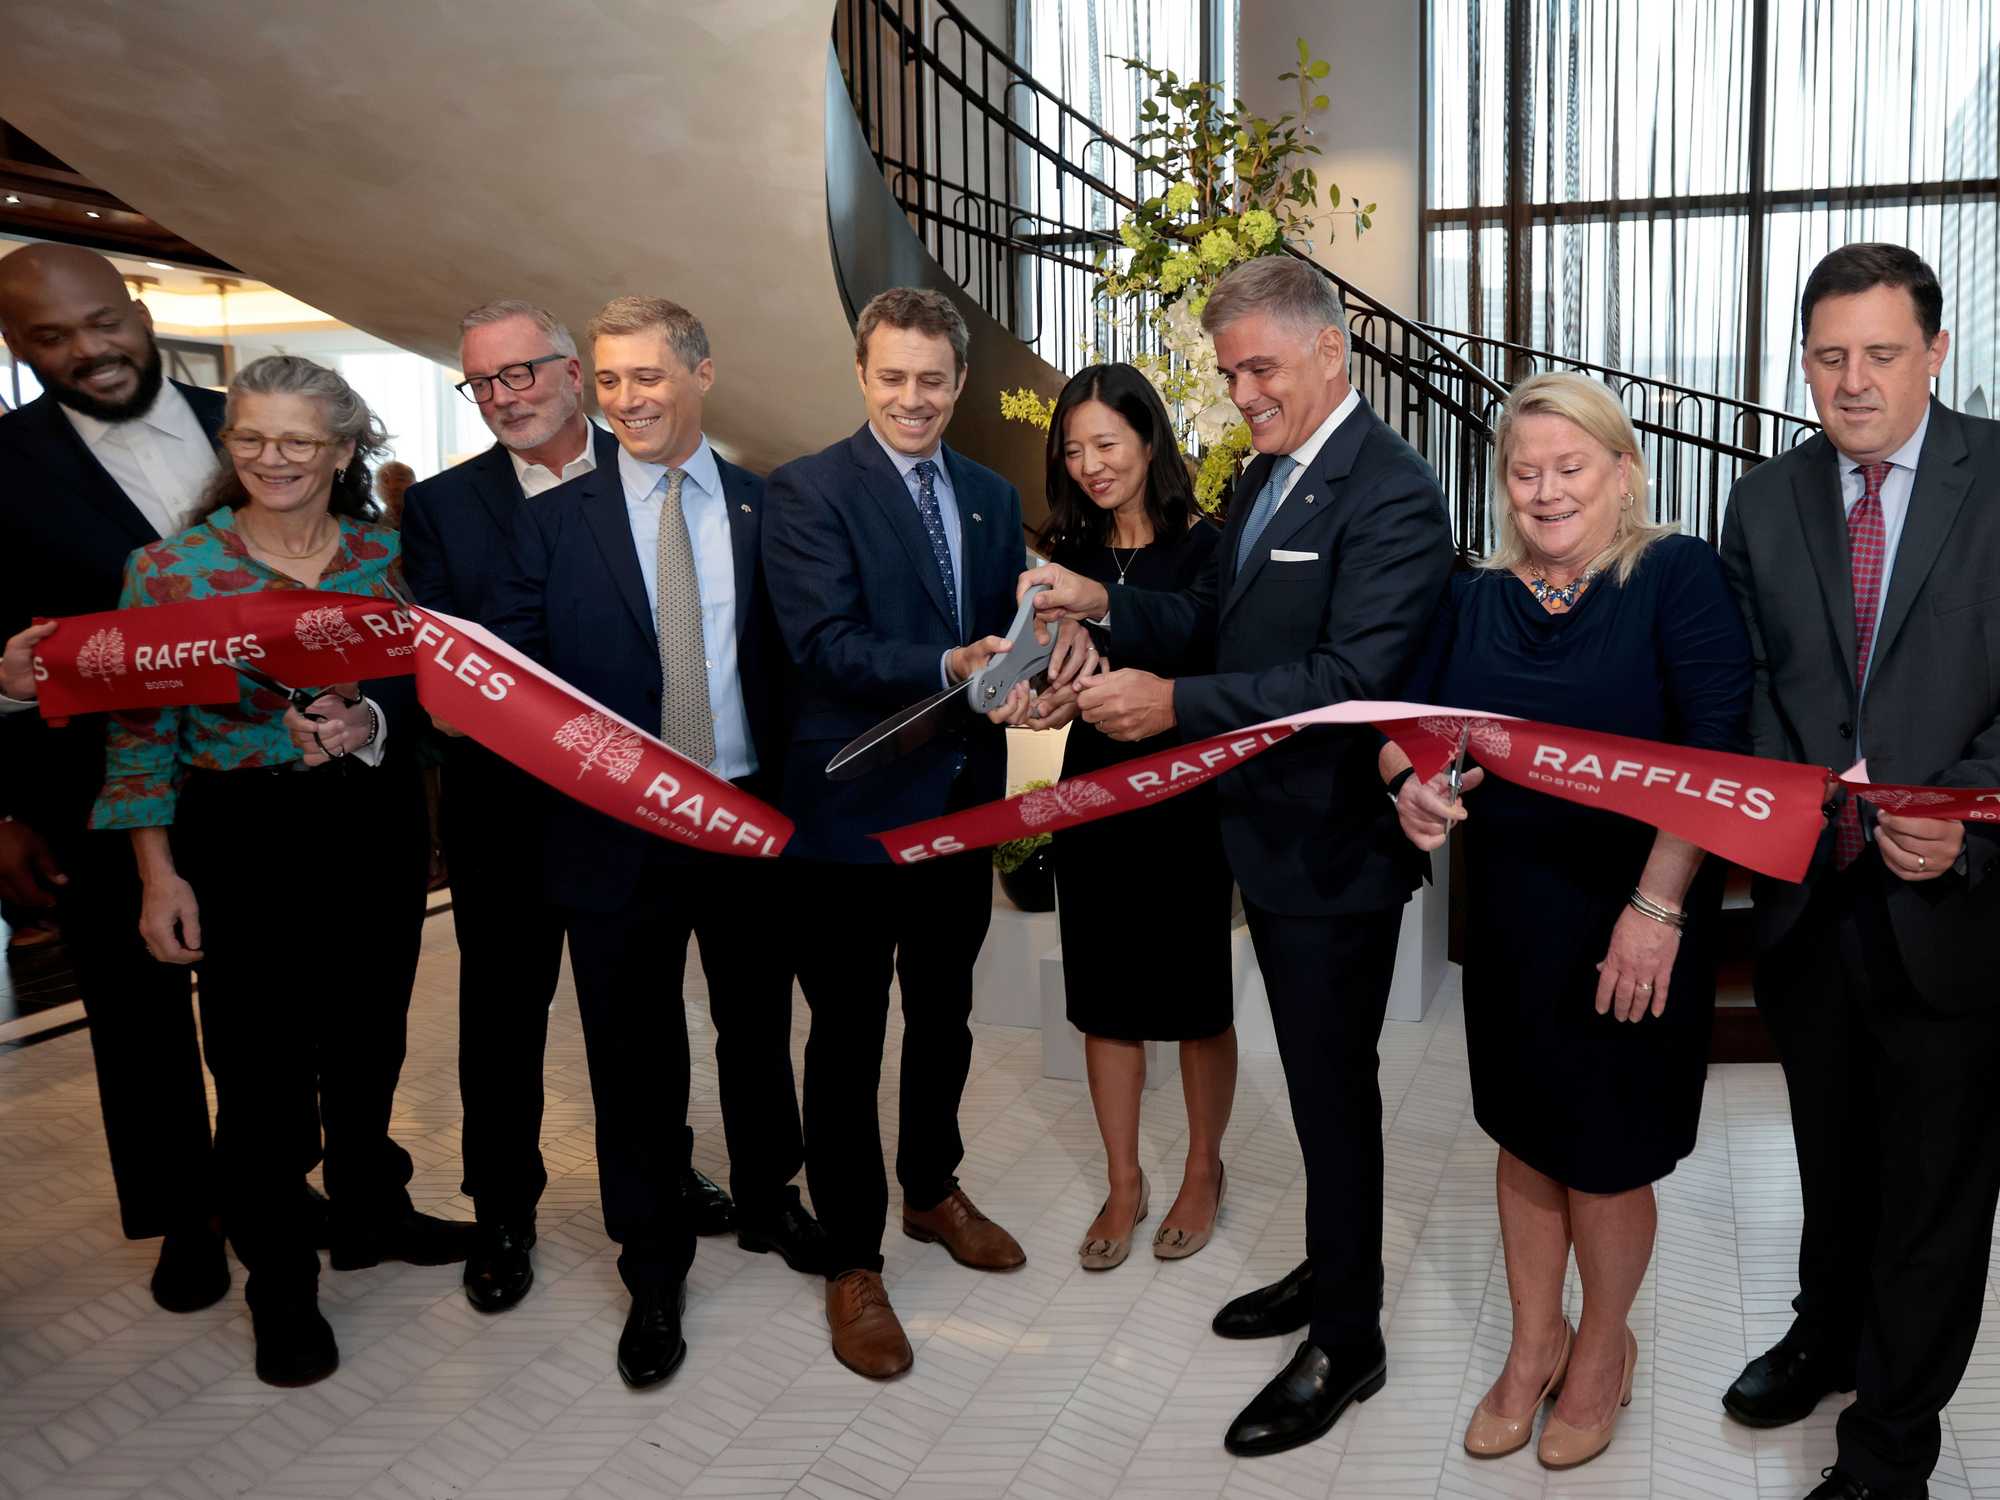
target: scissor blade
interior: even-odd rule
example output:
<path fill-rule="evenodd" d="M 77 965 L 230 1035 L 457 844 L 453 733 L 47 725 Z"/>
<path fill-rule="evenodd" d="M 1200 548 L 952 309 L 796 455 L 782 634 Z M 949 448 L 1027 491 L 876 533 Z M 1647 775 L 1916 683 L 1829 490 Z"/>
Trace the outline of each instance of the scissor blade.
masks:
<path fill-rule="evenodd" d="M 931 740 L 941 731 L 956 724 L 971 711 L 966 704 L 966 685 L 960 682 L 878 724 L 842 748 L 827 764 L 825 773 L 829 780 L 850 780 L 872 771 Z"/>
<path fill-rule="evenodd" d="M 239 675 L 256 686 L 277 694 L 292 702 L 298 702 L 302 690 L 296 690 L 239 658 L 232 658 L 230 664 Z M 306 697 L 305 702 L 313 701 L 311 697 Z"/>
<path fill-rule="evenodd" d="M 1447 775 L 1448 800 L 1455 805 L 1462 790 L 1463 766 L 1469 748 L 1470 728 L 1469 723 L 1462 726 L 1461 732 Z"/>

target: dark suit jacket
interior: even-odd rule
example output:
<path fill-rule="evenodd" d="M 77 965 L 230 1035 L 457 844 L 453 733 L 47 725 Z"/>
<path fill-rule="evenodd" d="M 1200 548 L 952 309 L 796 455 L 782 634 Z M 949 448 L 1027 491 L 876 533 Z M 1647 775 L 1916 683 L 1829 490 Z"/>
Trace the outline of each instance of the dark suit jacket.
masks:
<path fill-rule="evenodd" d="M 0 419 L 0 641 L 24 628 L 32 619 L 106 611 L 117 607 L 125 562 L 133 551 L 161 539 L 158 532 L 94 457 L 52 396 L 46 394 Z M 102 782 L 104 720 L 100 715 L 75 719 L 66 729 L 50 730 L 35 713 L 15 713 L 0 718 L 0 812 L 13 813 L 48 833 L 80 828 Z M 215 392 L 174 382 L 212 441 L 223 422 L 224 398 Z"/>
<path fill-rule="evenodd" d="M 1026 562 L 1019 494 L 1004 478 L 944 446 L 942 456 L 961 520 L 963 631 L 950 617 L 939 570 L 910 490 L 866 424 L 850 438 L 776 469 L 769 478 L 770 518 L 765 537 L 765 561 L 783 640 L 797 671 L 797 705 L 782 807 L 797 827 L 787 851 L 807 858 L 856 863 L 885 862 L 887 852 L 868 835 L 943 813 L 949 795 L 964 803 L 1005 795 L 1006 735 L 982 717 L 887 766 L 850 782 L 829 782 L 823 767 L 844 744 L 899 710 L 941 690 L 940 658 L 949 649 L 987 635 L 1004 634 L 1015 612 L 1014 585 Z"/>
<path fill-rule="evenodd" d="M 493 580 L 487 624 L 494 633 L 580 690 L 642 728 L 658 733 L 662 684 L 654 612 L 648 602 L 616 458 L 516 507 L 510 552 Z M 738 674 L 759 771 L 744 785 L 768 801 L 781 778 L 784 748 L 779 726 L 781 664 L 759 555 L 766 500 L 761 479 L 717 457 L 734 556 Z M 684 859 L 719 857 L 681 848 L 563 797 L 546 799 L 546 884 L 548 897 L 564 906 L 598 912 L 617 911 L 631 898 L 649 850 Z"/>
<path fill-rule="evenodd" d="M 497 442 L 486 451 L 408 489 L 402 525 L 405 579 L 415 602 L 485 624 L 491 608 L 491 592 L 509 557 L 516 511 L 525 498 L 507 450 Z M 611 434 L 593 423 L 589 431 L 598 470 L 615 469 L 619 445 Z"/>
<path fill-rule="evenodd" d="M 1721 556 L 1751 635 L 1756 674 L 1750 721 L 1754 754 L 1844 770 L 1856 757 L 1856 725 L 1872 781 L 1895 783 L 2000 787 L 2000 423 L 1967 417 L 1934 402 L 1875 643 L 1866 699 L 1856 704 L 1854 597 L 1836 450 L 1823 434 L 1757 467 L 1734 486 L 1724 524 Z M 1866 878 L 1879 879 L 1910 980 L 1930 1003 L 1953 1011 L 1993 1005 L 2000 995 L 1974 946 L 2000 917 L 2000 842 L 1992 831 L 1967 824 L 1967 873 L 1913 885 L 1887 874 L 1874 850 L 1865 852 Z M 1776 944 L 1797 922 L 1818 883 L 1832 873 L 1833 834 L 1827 830 L 1802 885 L 1759 879 L 1754 893 L 1760 947 Z"/>
<path fill-rule="evenodd" d="M 1401 691 L 1443 598 L 1455 554 L 1443 498 L 1428 464 L 1362 402 L 1328 438 L 1311 468 L 1300 475 L 1238 574 L 1236 559 L 1243 526 L 1275 460 L 1260 455 L 1239 482 L 1227 528 L 1199 582 L 1183 594 L 1117 590 L 1110 614 L 1112 659 L 1136 648 L 1171 659 L 1213 645 L 1215 672 L 1176 680 L 1173 699 L 1180 731 L 1189 741 L 1342 700 L 1394 698 Z M 1406 901 L 1426 867 L 1401 835 L 1377 770 L 1378 736 L 1369 730 L 1312 728 L 1218 779 L 1224 840 L 1232 871 L 1247 900 L 1269 911 L 1295 916 L 1391 910 Z M 1311 560 L 1272 561 L 1273 549 L 1315 554 Z"/>

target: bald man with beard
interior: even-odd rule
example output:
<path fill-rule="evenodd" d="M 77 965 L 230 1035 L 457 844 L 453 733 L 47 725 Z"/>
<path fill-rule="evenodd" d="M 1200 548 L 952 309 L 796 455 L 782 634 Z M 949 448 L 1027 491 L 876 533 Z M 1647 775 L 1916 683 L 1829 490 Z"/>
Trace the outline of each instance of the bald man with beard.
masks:
<path fill-rule="evenodd" d="M 114 609 L 127 555 L 176 531 L 218 466 L 213 442 L 224 415 L 220 394 L 166 380 L 150 317 L 109 260 L 79 247 L 36 243 L 0 258 L 0 332 L 14 358 L 34 372 L 45 394 L 0 419 L 0 638 L 37 619 Z M 27 907 L 56 909 L 86 1010 L 123 1230 L 130 1239 L 164 1237 L 151 1291 L 168 1311 L 198 1311 L 224 1296 L 231 1277 L 215 1212 L 209 1120 L 187 970 L 152 961 L 137 935 L 140 889 L 127 835 L 86 831 L 86 816 L 103 778 L 104 719 L 90 715 L 53 729 L 17 700 L 0 698 L 0 897 Z"/>

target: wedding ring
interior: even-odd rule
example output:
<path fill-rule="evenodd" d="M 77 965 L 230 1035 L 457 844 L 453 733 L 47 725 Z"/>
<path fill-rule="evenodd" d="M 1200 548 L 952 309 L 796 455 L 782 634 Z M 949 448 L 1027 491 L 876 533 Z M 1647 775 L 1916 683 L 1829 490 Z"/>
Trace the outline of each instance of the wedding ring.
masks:
<path fill-rule="evenodd" d="M 1646 992 L 1650 992 L 1655 988 L 1652 982 L 1642 982 L 1637 985 L 1638 989 Z"/>
<path fill-rule="evenodd" d="M 1920 854 L 1917 858 L 1917 871 L 1922 872 L 1926 869 L 1927 863 L 1927 857 Z"/>

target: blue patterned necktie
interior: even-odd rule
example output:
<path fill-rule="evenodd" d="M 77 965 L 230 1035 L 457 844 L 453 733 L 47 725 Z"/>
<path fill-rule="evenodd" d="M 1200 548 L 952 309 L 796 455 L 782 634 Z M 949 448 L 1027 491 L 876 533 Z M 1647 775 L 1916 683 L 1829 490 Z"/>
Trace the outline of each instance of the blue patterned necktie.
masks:
<path fill-rule="evenodd" d="M 1298 467 L 1297 461 L 1288 454 L 1278 458 L 1256 500 L 1239 540 L 1237 570 L 1242 571 L 1255 543 L 1270 521 L 1284 493 L 1287 480 Z"/>
<path fill-rule="evenodd" d="M 960 618 L 951 555 L 935 487 L 938 465 L 927 458 L 915 465 L 913 471 L 919 479 L 917 502 L 924 527 L 940 572 L 947 603 L 955 628 Z"/>

